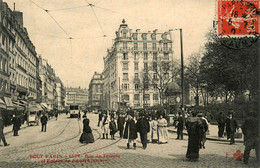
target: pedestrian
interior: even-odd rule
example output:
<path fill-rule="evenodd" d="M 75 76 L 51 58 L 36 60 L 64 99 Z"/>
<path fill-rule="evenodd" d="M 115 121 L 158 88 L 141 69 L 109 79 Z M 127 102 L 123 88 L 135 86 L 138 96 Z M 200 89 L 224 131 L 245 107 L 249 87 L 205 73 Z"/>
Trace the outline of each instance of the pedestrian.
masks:
<path fill-rule="evenodd" d="M 101 128 L 103 132 L 103 138 L 101 139 L 105 139 L 105 135 L 106 135 L 106 139 L 108 139 L 109 129 L 109 124 L 110 120 L 108 115 L 106 114 L 104 114 L 102 119 L 102 123 Z"/>
<path fill-rule="evenodd" d="M 12 121 L 13 127 L 13 136 L 19 136 L 18 133 L 19 129 L 20 131 L 21 122 L 20 118 L 16 115 L 13 115 Z"/>
<path fill-rule="evenodd" d="M 81 120 L 81 111 L 79 109 L 78 116 L 78 120 Z"/>
<path fill-rule="evenodd" d="M 200 141 L 200 149 L 203 148 L 205 149 L 206 135 L 207 130 L 208 132 L 208 122 L 206 118 L 204 117 L 203 113 L 196 114 L 198 115 L 198 116 L 201 120 L 203 127 L 202 126 L 203 131 L 202 129 L 202 134 L 200 138 L 201 138 Z"/>
<path fill-rule="evenodd" d="M 157 116 L 154 116 L 154 117 L 151 123 L 151 132 L 152 136 L 151 134 L 152 138 L 152 143 L 157 143 L 158 139 L 158 123 L 157 118 L 158 120 Z"/>
<path fill-rule="evenodd" d="M 114 135 L 117 131 L 116 126 L 116 124 L 114 120 L 114 117 L 111 116 L 111 120 L 109 124 L 110 134 L 111 136 L 111 140 L 115 140 Z"/>
<path fill-rule="evenodd" d="M 168 141 L 168 133 L 167 126 L 167 122 L 165 118 L 164 119 L 162 114 L 158 115 L 161 117 L 158 119 L 158 143 L 160 144 L 169 142 Z"/>
<path fill-rule="evenodd" d="M 259 134 L 258 136 L 259 130 L 259 123 L 257 113 L 253 111 L 250 111 L 247 116 L 242 126 L 242 132 L 244 135 L 244 143 L 245 147 L 244 152 L 244 156 L 243 160 L 244 164 L 248 164 L 249 157 L 251 149 L 255 149 L 256 157 L 259 164 L 259 151 L 260 147 L 259 142 Z"/>
<path fill-rule="evenodd" d="M 137 132 L 141 133 L 140 134 L 140 137 L 143 148 L 144 149 L 146 149 L 147 145 L 147 133 L 150 132 L 150 126 L 149 122 L 145 116 L 145 114 L 141 114 L 141 118 L 139 118 L 136 124 L 136 128 Z"/>
<path fill-rule="evenodd" d="M 87 143 L 85 144 L 92 143 L 94 142 L 94 138 L 93 136 L 91 127 L 89 126 L 90 120 L 85 116 L 87 115 L 84 115 L 83 124 L 83 131 L 82 133 L 79 141 L 82 143 Z"/>
<path fill-rule="evenodd" d="M 101 120 L 102 121 L 103 116 L 101 111 L 98 111 L 98 128 L 100 125 Z"/>
<path fill-rule="evenodd" d="M 225 118 L 223 112 L 220 112 L 218 116 L 217 115 L 218 129 L 218 137 L 221 138 L 225 136 L 223 136 L 225 125 Z"/>
<path fill-rule="evenodd" d="M 25 110 L 24 115 L 24 120 L 26 123 L 26 125 L 28 121 L 27 120 L 27 112 Z"/>
<path fill-rule="evenodd" d="M 152 116 L 149 116 L 148 118 L 150 130 L 147 134 L 147 140 L 148 144 L 150 142 L 152 142 Z"/>
<path fill-rule="evenodd" d="M 117 125 L 119 133 L 121 140 L 123 138 L 123 134 L 125 122 L 125 115 L 123 114 L 119 114 L 118 120 L 117 121 Z"/>
<path fill-rule="evenodd" d="M 8 146 L 11 145 L 7 143 L 3 132 L 4 128 L 2 116 L 0 114 L 0 143 L 2 139 L 4 146 Z"/>
<path fill-rule="evenodd" d="M 199 152 L 200 138 L 202 134 L 203 128 L 202 122 L 200 118 L 198 117 L 196 117 L 196 113 L 197 112 L 193 111 L 191 116 L 187 118 L 186 127 L 187 127 L 188 137 L 188 146 L 187 150 L 186 157 L 188 160 L 189 161 L 198 161 L 199 156 Z"/>
<path fill-rule="evenodd" d="M 58 118 L 58 112 L 55 112 L 56 121 Z"/>
<path fill-rule="evenodd" d="M 227 139 L 230 139 L 230 145 L 235 144 L 235 138 L 234 140 L 236 131 L 238 128 L 238 126 L 236 121 L 233 116 L 233 110 L 230 110 L 229 113 L 229 115 L 225 122 L 226 125 Z"/>
<path fill-rule="evenodd" d="M 178 115 L 179 115 L 177 119 L 177 123 L 178 121 L 177 126 L 177 138 L 176 139 L 184 140 L 183 139 L 183 131 L 184 119 L 181 112 L 179 112 Z"/>
<path fill-rule="evenodd" d="M 42 128 L 41 132 L 44 132 L 42 131 L 46 132 L 46 127 L 48 119 L 48 118 L 45 114 L 44 112 L 43 115 L 41 118 Z"/>
<path fill-rule="evenodd" d="M 136 141 L 137 135 L 136 124 L 134 120 L 134 115 L 133 111 L 130 111 L 127 117 L 129 119 L 127 119 L 125 128 L 123 137 L 124 139 L 128 139 L 127 145 L 127 149 L 131 148 L 130 147 L 130 144 L 133 143 L 133 148 L 136 149 Z"/>

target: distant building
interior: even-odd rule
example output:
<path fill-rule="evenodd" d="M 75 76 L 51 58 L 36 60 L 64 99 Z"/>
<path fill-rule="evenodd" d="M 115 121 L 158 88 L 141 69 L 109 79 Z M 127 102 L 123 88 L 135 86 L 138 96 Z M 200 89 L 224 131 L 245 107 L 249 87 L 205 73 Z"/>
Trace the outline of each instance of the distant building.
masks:
<path fill-rule="evenodd" d="M 39 58 L 39 68 L 40 76 L 42 83 L 42 102 L 46 104 L 47 105 L 49 110 L 56 109 L 58 108 L 58 102 L 56 89 L 55 76 L 55 72 L 53 68 L 49 65 L 46 59 L 42 59 L 41 55 Z"/>
<path fill-rule="evenodd" d="M 65 106 L 65 102 L 66 92 L 65 88 L 62 82 L 59 77 L 56 77 L 55 81 L 56 85 L 57 96 L 58 108 L 60 110 L 64 110 Z"/>
<path fill-rule="evenodd" d="M 88 103 L 88 91 L 87 89 L 77 88 L 76 88 L 69 87 L 65 88 L 66 92 L 65 105 L 68 106 L 72 104 L 77 104 L 83 108 L 87 108 L 86 107 Z"/>
<path fill-rule="evenodd" d="M 89 87 L 89 105 L 93 111 L 95 109 L 99 109 L 103 107 L 104 107 L 103 94 L 103 75 L 99 73 L 95 72 L 90 82 Z"/>

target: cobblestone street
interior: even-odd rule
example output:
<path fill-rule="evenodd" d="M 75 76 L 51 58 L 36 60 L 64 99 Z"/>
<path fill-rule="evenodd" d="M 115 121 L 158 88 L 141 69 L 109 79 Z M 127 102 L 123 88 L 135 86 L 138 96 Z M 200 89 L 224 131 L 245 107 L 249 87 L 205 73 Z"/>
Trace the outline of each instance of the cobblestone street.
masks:
<path fill-rule="evenodd" d="M 206 149 L 200 150 L 200 158 L 198 162 L 190 162 L 186 161 L 185 157 L 187 146 L 187 136 L 185 136 L 183 141 L 175 140 L 176 134 L 169 133 L 169 142 L 166 144 L 148 144 L 147 150 L 143 150 L 141 146 L 140 139 L 137 140 L 137 150 L 126 149 L 126 140 L 120 139 L 117 134 L 116 140 L 106 140 L 101 139 L 101 129 L 97 125 L 97 115 L 93 114 L 88 115 L 95 139 L 95 143 L 85 145 L 78 142 L 82 129 L 82 120 L 72 119 L 63 114 L 59 116 L 58 120 L 52 119 L 49 122 L 47 126 L 47 132 L 41 132 L 41 126 L 34 126 L 28 127 L 19 131 L 20 136 L 15 137 L 10 133 L 6 135 L 6 139 L 11 145 L 7 147 L 0 146 L 1 150 L 0 155 L 0 167 L 246 167 L 241 161 L 236 161 L 236 158 L 232 156 L 238 150 L 243 151 L 244 147 L 241 143 L 234 145 L 230 145 L 226 142 L 208 141 L 206 143 Z M 252 150 L 249 166 L 256 167 L 255 153 Z M 44 159 L 44 163 L 41 163 Z"/>

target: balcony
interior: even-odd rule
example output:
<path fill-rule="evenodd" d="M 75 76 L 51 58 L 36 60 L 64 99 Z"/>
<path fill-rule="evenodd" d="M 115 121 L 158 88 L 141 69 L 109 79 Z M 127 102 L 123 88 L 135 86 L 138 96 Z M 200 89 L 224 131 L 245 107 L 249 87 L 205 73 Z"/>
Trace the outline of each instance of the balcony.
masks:
<path fill-rule="evenodd" d="M 130 47 L 121 47 L 120 50 L 122 52 L 126 52 L 130 51 Z"/>

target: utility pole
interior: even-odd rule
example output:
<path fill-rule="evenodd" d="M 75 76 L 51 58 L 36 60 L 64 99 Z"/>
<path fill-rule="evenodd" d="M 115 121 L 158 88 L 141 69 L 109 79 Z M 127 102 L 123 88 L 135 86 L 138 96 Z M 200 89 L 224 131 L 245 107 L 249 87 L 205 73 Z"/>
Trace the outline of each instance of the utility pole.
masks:
<path fill-rule="evenodd" d="M 121 95 L 120 82 L 120 77 L 118 78 L 119 80 L 119 92 L 118 95 L 119 97 L 118 110 L 120 114 L 120 107 L 121 101 L 120 97 Z"/>
<path fill-rule="evenodd" d="M 183 53 L 183 46 L 182 33 L 182 29 L 180 29 L 180 39 L 181 53 L 181 78 L 182 92 L 182 107 L 184 110 L 184 68 Z"/>

